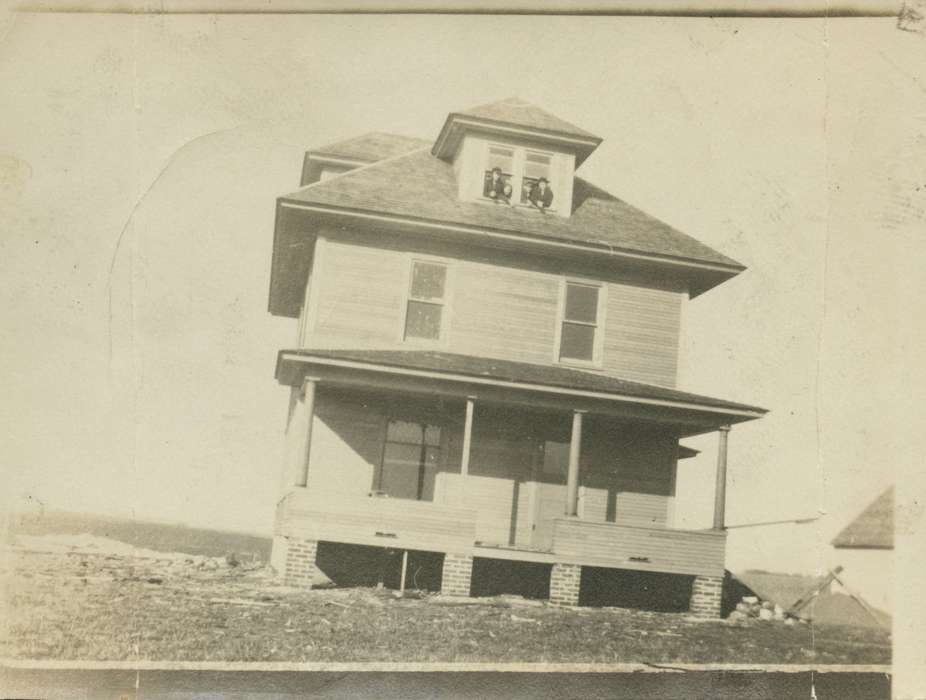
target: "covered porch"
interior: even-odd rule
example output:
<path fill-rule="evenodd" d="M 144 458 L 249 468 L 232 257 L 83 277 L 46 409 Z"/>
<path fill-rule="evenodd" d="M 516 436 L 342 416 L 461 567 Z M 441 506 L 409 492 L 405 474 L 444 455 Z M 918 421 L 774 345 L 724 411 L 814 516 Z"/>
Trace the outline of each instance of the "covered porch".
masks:
<path fill-rule="evenodd" d="M 507 362 L 490 361 L 493 376 L 474 372 L 473 358 L 465 358 L 467 372 L 433 353 L 369 353 L 293 351 L 281 353 L 277 378 L 293 387 L 287 436 L 287 461 L 276 518 L 276 537 L 307 542 L 332 542 L 444 553 L 452 561 L 462 561 L 463 575 L 475 558 L 547 563 L 557 571 L 580 572 L 582 565 L 715 578 L 723 576 L 725 537 L 723 522 L 726 436 L 729 424 L 761 415 L 760 410 L 732 405 L 699 407 L 683 392 L 625 382 L 621 388 L 658 395 L 630 397 L 573 387 L 528 384 Z M 671 527 L 679 438 L 720 429 L 714 529 L 701 531 L 678 530 Z M 567 370 L 573 385 L 590 373 Z M 592 375 L 596 386 L 612 387 L 605 378 Z M 275 552 L 278 568 L 290 569 Z M 420 366 L 430 360 L 436 369 Z"/>

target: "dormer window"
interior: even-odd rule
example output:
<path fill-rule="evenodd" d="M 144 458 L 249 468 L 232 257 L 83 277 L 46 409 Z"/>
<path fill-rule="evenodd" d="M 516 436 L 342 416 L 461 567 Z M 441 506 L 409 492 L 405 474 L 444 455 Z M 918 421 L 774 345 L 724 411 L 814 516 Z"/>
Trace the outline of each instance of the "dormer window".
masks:
<path fill-rule="evenodd" d="M 491 145 L 488 151 L 487 165 L 484 176 L 483 196 L 498 202 L 509 204 L 513 192 L 514 150 L 506 147 Z"/>
<path fill-rule="evenodd" d="M 551 181 L 553 177 L 553 153 L 499 144 L 489 143 L 487 147 L 483 172 L 483 183 L 482 196 L 497 203 L 523 205 L 544 211 L 554 209 L 554 189 Z"/>

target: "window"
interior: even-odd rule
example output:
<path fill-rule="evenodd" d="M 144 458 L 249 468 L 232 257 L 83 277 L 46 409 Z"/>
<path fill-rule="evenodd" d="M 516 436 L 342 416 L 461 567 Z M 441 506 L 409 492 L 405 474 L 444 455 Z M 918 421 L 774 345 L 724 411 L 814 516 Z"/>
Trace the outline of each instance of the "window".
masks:
<path fill-rule="evenodd" d="M 559 345 L 559 360 L 564 361 L 596 362 L 598 358 L 600 285 L 566 282 L 565 287 Z"/>
<path fill-rule="evenodd" d="M 569 442 L 545 441 L 543 444 L 543 473 L 548 476 L 559 477 L 565 480 L 568 470 L 570 447 Z"/>
<path fill-rule="evenodd" d="M 525 155 L 521 189 L 521 204 L 529 204 L 531 190 L 536 186 L 542 177 L 549 182 L 551 167 L 551 163 L 552 159 L 552 155 L 528 151 Z"/>
<path fill-rule="evenodd" d="M 419 500 L 433 500 L 435 478 L 440 462 L 441 428 L 435 425 L 397 420 L 390 420 L 387 425 L 386 439 L 377 490 L 391 497 Z"/>
<path fill-rule="evenodd" d="M 497 203 L 516 204 L 535 207 L 542 210 L 551 209 L 554 199 L 552 180 L 554 154 L 498 144 L 488 144 L 483 172 L 483 183 L 482 196 Z M 544 181 L 541 191 L 540 180 Z"/>
<path fill-rule="evenodd" d="M 484 175 L 483 196 L 498 201 L 510 202 L 512 187 L 512 180 L 514 169 L 514 153 L 513 149 L 500 146 L 490 146 Z"/>
<path fill-rule="evenodd" d="M 442 318 L 445 300 L 447 266 L 441 263 L 418 261 L 412 261 L 411 277 L 404 329 L 404 339 L 440 340 L 442 331 Z"/>

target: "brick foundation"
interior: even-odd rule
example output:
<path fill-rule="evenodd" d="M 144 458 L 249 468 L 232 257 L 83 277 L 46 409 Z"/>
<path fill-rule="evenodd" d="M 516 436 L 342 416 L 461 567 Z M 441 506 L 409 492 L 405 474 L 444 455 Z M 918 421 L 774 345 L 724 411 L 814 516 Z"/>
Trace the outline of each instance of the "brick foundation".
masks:
<path fill-rule="evenodd" d="M 549 599 L 551 603 L 558 605 L 573 606 L 578 604 L 581 578 L 581 566 L 570 564 L 557 563 L 553 565 L 550 577 L 550 594 Z"/>
<path fill-rule="evenodd" d="M 285 585 L 305 587 L 311 587 L 317 573 L 316 561 L 317 541 L 291 537 L 286 537 L 285 542 L 285 557 L 279 557 L 283 562 L 283 581 Z"/>
<path fill-rule="evenodd" d="M 689 611 L 695 616 L 709 618 L 719 618 L 721 614 L 721 606 L 723 579 L 719 577 L 698 576 L 693 580 Z"/>
<path fill-rule="evenodd" d="M 444 557 L 441 586 L 441 593 L 445 595 L 470 596 L 473 561 L 472 556 L 447 553 Z"/>

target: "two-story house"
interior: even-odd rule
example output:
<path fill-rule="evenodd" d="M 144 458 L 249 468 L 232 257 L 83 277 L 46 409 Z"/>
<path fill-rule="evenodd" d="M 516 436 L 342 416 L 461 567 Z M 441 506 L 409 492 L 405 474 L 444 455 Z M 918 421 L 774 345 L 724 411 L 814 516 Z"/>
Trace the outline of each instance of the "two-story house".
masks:
<path fill-rule="evenodd" d="M 273 563 L 291 584 L 312 585 L 320 549 L 333 543 L 432 554 L 444 593 L 469 595 L 486 565 L 545 571 L 551 601 L 577 604 L 585 570 L 616 569 L 671 574 L 688 587 L 692 612 L 718 616 L 725 555 L 723 520 L 727 431 L 732 424 L 758 418 L 765 410 L 676 390 L 680 327 L 688 301 L 741 272 L 745 267 L 574 175 L 602 140 L 528 103 L 512 99 L 449 115 L 435 142 L 375 133 L 307 152 L 300 189 L 277 200 L 269 312 L 299 320 L 296 341 L 278 354 L 276 378 L 291 388 L 281 495 L 276 514 Z M 681 438 L 720 430 L 714 529 L 694 531 L 673 528 L 673 508 Z"/>

